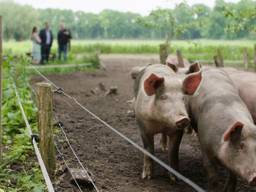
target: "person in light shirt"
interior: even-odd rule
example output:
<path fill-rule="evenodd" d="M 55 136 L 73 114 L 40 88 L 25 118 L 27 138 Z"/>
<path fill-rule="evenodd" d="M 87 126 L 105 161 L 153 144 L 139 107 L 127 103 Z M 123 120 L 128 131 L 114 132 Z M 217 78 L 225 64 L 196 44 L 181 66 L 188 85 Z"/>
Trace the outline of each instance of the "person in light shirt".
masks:
<path fill-rule="evenodd" d="M 34 26 L 32 30 L 31 39 L 31 40 L 33 44 L 32 45 L 32 64 L 39 64 L 39 63 L 41 60 L 41 40 L 39 36 L 38 31 L 36 26 Z"/>
<path fill-rule="evenodd" d="M 53 35 L 48 23 L 49 22 L 45 22 L 45 28 L 40 31 L 39 35 L 41 39 L 41 54 L 42 58 L 41 59 L 41 64 L 46 64 L 44 63 L 49 61 L 49 56 L 51 51 L 51 47 L 53 42 Z"/>

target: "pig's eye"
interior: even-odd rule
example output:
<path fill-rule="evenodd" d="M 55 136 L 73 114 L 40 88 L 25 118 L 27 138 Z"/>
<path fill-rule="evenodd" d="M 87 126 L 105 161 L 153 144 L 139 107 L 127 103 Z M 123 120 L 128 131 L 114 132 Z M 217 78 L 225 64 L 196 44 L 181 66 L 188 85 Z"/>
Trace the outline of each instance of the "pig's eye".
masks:
<path fill-rule="evenodd" d="M 166 95 L 161 95 L 160 98 L 161 100 L 165 100 L 169 97 Z"/>

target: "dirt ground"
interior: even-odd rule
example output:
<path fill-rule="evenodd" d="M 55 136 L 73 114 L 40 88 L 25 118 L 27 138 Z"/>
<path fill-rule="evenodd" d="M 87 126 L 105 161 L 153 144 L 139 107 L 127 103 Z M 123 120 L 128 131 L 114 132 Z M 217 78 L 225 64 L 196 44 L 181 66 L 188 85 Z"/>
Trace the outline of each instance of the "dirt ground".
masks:
<path fill-rule="evenodd" d="M 141 175 L 143 156 L 140 152 L 77 106 L 69 99 L 61 95 L 54 94 L 54 110 L 55 114 L 63 124 L 71 143 L 83 164 L 89 169 L 93 176 L 100 191 L 123 192 L 191 192 L 193 189 L 181 181 L 174 185 L 170 185 L 168 175 L 166 171 L 158 165 L 155 164 L 154 171 L 154 178 L 150 180 L 142 180 L 140 176 Z M 134 141 L 141 145 L 141 141 L 137 126 L 128 101 L 133 97 L 132 81 L 129 72 L 132 67 L 135 66 L 158 62 L 158 57 L 150 55 L 102 55 L 101 60 L 106 69 L 93 72 L 79 72 L 62 75 L 48 75 L 47 77 L 65 90 L 69 94 L 73 96 L 90 110 L 115 128 Z M 180 172 L 203 188 L 207 188 L 207 182 L 206 175 L 203 168 L 197 137 L 185 134 L 182 141 L 180 152 Z M 71 192 L 78 191 L 74 186 L 69 183 L 69 178 L 68 173 L 60 170 L 56 179 L 56 191 Z M 61 149 L 70 167 L 78 169 L 79 165 L 75 160 L 70 149 L 64 141 L 63 135 L 59 132 L 56 138 Z M 105 96 L 104 91 L 100 91 L 98 84 L 103 83 L 107 89 L 112 86 L 118 87 L 118 94 Z M 163 152 L 159 149 L 159 142 L 155 141 L 156 156 L 167 163 L 167 154 Z M 251 192 L 256 190 L 239 181 L 237 191 L 244 192 Z M 220 168 L 220 188 L 222 190 L 226 176 L 224 171 Z M 33 77 L 32 82 L 34 83 L 43 80 L 39 77 Z M 63 163 L 59 155 L 59 164 Z"/>

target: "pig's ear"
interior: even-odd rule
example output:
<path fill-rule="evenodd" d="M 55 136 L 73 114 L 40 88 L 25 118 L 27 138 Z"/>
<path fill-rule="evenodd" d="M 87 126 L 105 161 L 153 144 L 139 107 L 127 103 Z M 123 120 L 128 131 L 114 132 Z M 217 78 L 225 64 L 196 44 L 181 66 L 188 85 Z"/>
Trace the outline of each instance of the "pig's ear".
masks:
<path fill-rule="evenodd" d="M 178 71 L 178 67 L 175 65 L 168 62 L 166 62 L 166 65 L 171 68 L 174 72 L 177 72 Z"/>
<path fill-rule="evenodd" d="M 144 82 L 144 89 L 147 95 L 150 96 L 154 95 L 155 94 L 157 89 L 164 83 L 164 79 L 163 77 L 159 77 L 156 75 L 152 73 Z"/>
<path fill-rule="evenodd" d="M 187 70 L 186 74 L 188 74 L 198 72 L 201 70 L 201 64 L 198 62 L 196 62 L 192 64 L 189 66 L 188 72 Z"/>
<path fill-rule="evenodd" d="M 238 121 L 239 122 L 234 123 L 229 129 L 225 131 L 223 138 L 224 138 L 224 141 L 238 141 L 240 139 L 242 130 L 244 126 L 244 124 Z"/>
<path fill-rule="evenodd" d="M 194 73 L 190 74 L 184 79 L 183 84 L 183 90 L 184 94 L 191 95 L 193 95 L 197 89 L 201 82 L 202 78 L 202 71 L 201 71 Z"/>

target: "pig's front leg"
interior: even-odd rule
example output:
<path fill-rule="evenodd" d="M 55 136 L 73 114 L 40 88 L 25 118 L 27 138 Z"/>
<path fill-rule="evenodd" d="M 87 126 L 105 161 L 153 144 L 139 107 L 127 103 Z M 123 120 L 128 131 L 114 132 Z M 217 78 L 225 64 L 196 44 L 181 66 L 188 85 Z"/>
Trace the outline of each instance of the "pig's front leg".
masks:
<path fill-rule="evenodd" d="M 153 174 L 153 160 L 151 158 L 144 154 L 144 162 L 143 166 L 142 179 L 151 179 Z M 142 134 L 142 139 L 144 147 L 149 153 L 154 154 L 154 136 L 152 135 L 146 134 Z"/>
<path fill-rule="evenodd" d="M 180 144 L 183 134 L 183 130 L 179 130 L 174 133 L 170 134 L 169 137 L 168 154 L 170 166 L 174 169 L 177 170 L 179 169 L 179 148 Z M 172 175 L 170 175 L 171 183 L 175 183 L 176 181 L 176 177 Z"/>
<path fill-rule="evenodd" d="M 217 168 L 215 162 L 213 162 L 213 160 L 206 155 L 202 149 L 203 163 L 204 167 L 207 173 L 208 179 L 208 191 L 211 192 L 216 192 L 220 191 L 218 189 L 218 181 Z"/>
<path fill-rule="evenodd" d="M 235 192 L 235 190 L 237 182 L 237 176 L 235 175 L 231 172 L 229 172 L 229 176 L 226 181 L 224 189 L 224 192 Z"/>

